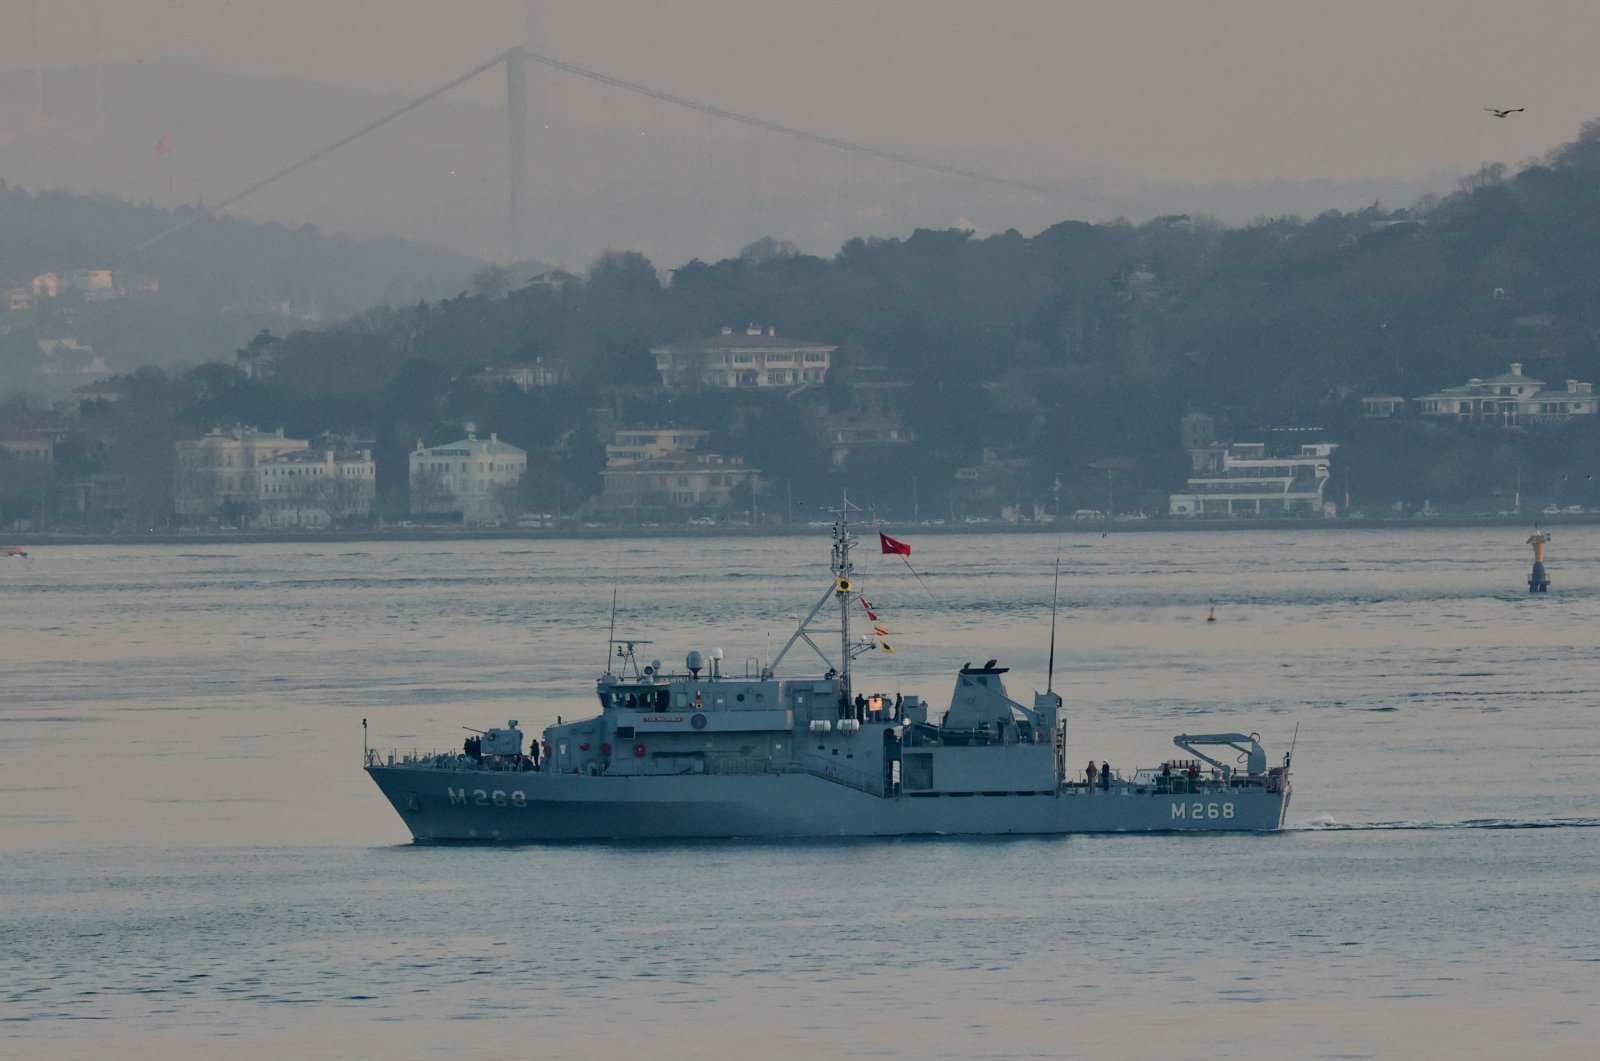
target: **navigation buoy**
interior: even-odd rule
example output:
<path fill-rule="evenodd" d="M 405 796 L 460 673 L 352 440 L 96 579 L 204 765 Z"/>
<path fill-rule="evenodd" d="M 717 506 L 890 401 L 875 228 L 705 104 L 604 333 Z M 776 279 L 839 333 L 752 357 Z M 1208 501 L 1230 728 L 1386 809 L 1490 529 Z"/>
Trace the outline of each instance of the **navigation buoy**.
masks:
<path fill-rule="evenodd" d="M 1534 560 L 1528 583 L 1529 593 L 1541 593 L 1548 592 L 1550 581 L 1545 569 L 1544 561 L 1546 545 L 1552 540 L 1550 533 L 1539 531 L 1536 527 L 1535 531 L 1526 542 L 1533 547 Z"/>
<path fill-rule="evenodd" d="M 1215 609 L 1213 605 L 1209 611 L 1208 616 L 1206 620 L 1208 623 L 1212 623 L 1216 622 Z"/>

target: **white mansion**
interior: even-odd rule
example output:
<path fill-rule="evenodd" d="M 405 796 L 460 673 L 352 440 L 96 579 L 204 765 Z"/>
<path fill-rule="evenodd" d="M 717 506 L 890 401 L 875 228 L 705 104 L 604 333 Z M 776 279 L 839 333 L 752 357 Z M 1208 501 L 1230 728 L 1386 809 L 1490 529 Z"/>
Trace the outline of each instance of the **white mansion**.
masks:
<path fill-rule="evenodd" d="M 1592 383 L 1567 380 L 1564 389 L 1549 389 L 1544 381 L 1524 375 L 1522 363 L 1511 363 L 1510 372 L 1485 379 L 1472 378 L 1464 385 L 1449 388 L 1415 399 L 1420 415 L 1489 423 L 1501 426 L 1563 422 L 1574 417 L 1596 415 L 1597 400 Z"/>
<path fill-rule="evenodd" d="M 493 432 L 487 440 L 479 439 L 470 429 L 466 438 L 434 447 L 424 447 L 420 439 L 410 458 L 410 512 L 420 515 L 458 515 L 467 524 L 483 524 L 511 519 L 516 516 L 516 490 L 527 468 L 527 454 L 523 449 L 500 441 Z"/>
<path fill-rule="evenodd" d="M 775 328 L 762 329 L 753 325 L 740 334 L 724 326 L 720 335 L 701 340 L 651 348 L 663 386 L 670 389 L 698 386 L 729 389 L 798 387 L 823 383 L 836 346 L 776 336 Z"/>
<path fill-rule="evenodd" d="M 293 450 L 257 463 L 258 491 L 255 526 L 274 529 L 292 528 L 321 529 L 346 519 L 364 519 L 372 515 L 376 497 L 376 468 L 369 449 L 339 454 L 332 450 Z"/>

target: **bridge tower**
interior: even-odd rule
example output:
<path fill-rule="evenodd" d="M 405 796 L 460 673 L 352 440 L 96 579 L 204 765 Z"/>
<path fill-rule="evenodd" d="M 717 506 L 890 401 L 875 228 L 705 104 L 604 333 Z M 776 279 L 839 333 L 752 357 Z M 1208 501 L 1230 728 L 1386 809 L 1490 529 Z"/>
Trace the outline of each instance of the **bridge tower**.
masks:
<path fill-rule="evenodd" d="M 527 53 L 519 47 L 507 51 L 506 56 L 509 181 L 509 209 L 508 262 L 526 256 L 529 155 L 529 103 L 527 65 Z"/>

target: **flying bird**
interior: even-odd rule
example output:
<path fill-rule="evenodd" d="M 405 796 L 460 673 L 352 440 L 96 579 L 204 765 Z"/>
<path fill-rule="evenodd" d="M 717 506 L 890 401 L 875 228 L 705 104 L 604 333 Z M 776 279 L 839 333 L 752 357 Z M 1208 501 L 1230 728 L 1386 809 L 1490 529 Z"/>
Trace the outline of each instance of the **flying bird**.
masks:
<path fill-rule="evenodd" d="M 1524 112 L 1525 108 L 1498 109 L 1490 107 L 1491 108 L 1483 108 L 1498 118 L 1504 118 L 1512 114 L 1517 113 Z"/>

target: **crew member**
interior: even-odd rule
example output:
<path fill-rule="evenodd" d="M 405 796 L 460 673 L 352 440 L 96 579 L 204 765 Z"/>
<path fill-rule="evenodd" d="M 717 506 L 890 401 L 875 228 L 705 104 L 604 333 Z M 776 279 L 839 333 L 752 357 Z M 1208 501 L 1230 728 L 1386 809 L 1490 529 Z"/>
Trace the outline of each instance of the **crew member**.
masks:
<path fill-rule="evenodd" d="M 1102 789 L 1109 791 L 1111 779 L 1111 770 L 1107 761 L 1102 761 L 1100 771 L 1100 784 Z"/>
<path fill-rule="evenodd" d="M 1088 763 L 1086 770 L 1087 786 L 1091 789 L 1095 787 L 1097 780 L 1097 770 L 1096 763 L 1091 759 Z"/>

